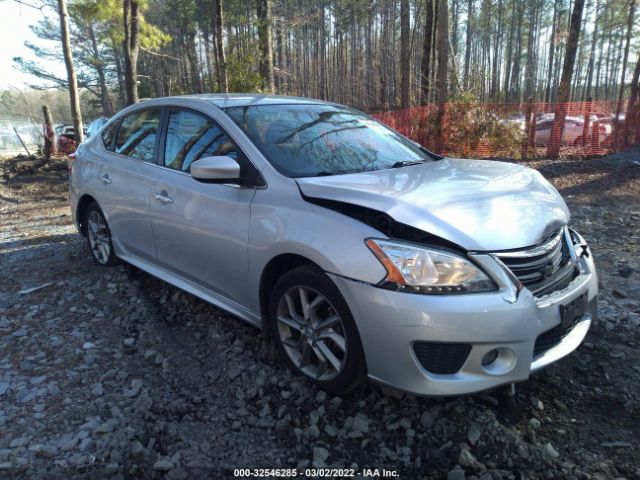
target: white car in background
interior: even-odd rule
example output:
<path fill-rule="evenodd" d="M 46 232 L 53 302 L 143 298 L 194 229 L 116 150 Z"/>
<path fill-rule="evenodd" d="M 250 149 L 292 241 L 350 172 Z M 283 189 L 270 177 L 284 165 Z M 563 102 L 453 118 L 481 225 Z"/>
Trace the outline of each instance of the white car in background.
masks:
<path fill-rule="evenodd" d="M 584 116 L 566 116 L 562 141 L 562 145 L 569 145 L 578 146 L 583 144 L 584 128 Z M 548 144 L 554 122 L 555 113 L 540 113 L 536 114 L 535 141 L 535 145 L 544 147 Z M 592 135 L 594 127 L 598 129 L 598 144 L 603 144 L 609 137 L 613 129 L 610 117 L 602 114 L 591 114 L 587 135 L 587 139 Z M 525 115 L 519 112 L 508 117 L 505 121 L 517 125 L 524 134 L 525 130 Z"/>
<path fill-rule="evenodd" d="M 584 117 L 572 116 L 566 116 L 565 121 L 562 139 L 562 144 L 575 146 L 582 145 L 585 132 L 585 126 Z M 554 122 L 554 114 L 547 114 L 537 120 L 535 131 L 535 142 L 536 146 L 546 146 L 549 141 Z M 593 133 L 595 127 L 598 131 L 598 143 L 601 144 L 610 135 L 612 128 L 610 123 L 601 123 L 596 115 L 592 115 L 588 126 L 587 137 L 587 141 Z"/>

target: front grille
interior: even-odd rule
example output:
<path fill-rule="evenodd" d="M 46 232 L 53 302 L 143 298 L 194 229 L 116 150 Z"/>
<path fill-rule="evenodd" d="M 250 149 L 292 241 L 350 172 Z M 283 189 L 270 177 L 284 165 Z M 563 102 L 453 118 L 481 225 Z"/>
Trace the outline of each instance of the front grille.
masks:
<path fill-rule="evenodd" d="M 465 362 L 471 350 L 471 345 L 462 343 L 446 343 L 424 342 L 418 342 L 413 345 L 414 352 L 421 365 L 428 371 L 435 374 L 453 374 L 458 372 Z"/>
<path fill-rule="evenodd" d="M 540 355 L 559 344 L 564 338 L 582 318 L 579 316 L 574 319 L 571 323 L 565 326 L 561 324 L 543 333 L 536 339 L 533 356 L 535 358 Z"/>
<path fill-rule="evenodd" d="M 546 238 L 540 245 L 526 249 L 501 252 L 496 253 L 497 257 L 510 269 L 520 282 L 537 296 L 541 296 L 566 287 L 576 275 L 576 266 L 572 260 L 564 233 L 564 228 Z"/>

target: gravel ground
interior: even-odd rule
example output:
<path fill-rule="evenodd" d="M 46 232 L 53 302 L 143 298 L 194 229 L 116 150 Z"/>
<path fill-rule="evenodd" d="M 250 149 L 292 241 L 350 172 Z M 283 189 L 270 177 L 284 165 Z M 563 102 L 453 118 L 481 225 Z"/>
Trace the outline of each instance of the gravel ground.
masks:
<path fill-rule="evenodd" d="M 573 210 L 573 223 L 589 241 L 595 253 L 601 281 L 601 318 L 577 352 L 517 386 L 513 397 L 507 387 L 460 398 L 432 399 L 401 395 L 370 384 L 344 397 L 334 399 L 286 371 L 261 333 L 229 315 L 128 265 L 103 270 L 92 263 L 84 239 L 74 232 L 68 209 L 65 166 L 61 160 L 42 167 L 37 159 L 17 158 L 0 163 L 0 478 L 64 479 L 73 478 L 233 478 L 233 467 L 298 468 L 329 466 L 345 468 L 387 468 L 405 479 L 577 479 L 640 478 L 640 334 L 640 271 L 639 248 L 640 202 L 640 149 L 591 160 L 531 161 L 529 165 L 540 170 L 561 190 Z"/>

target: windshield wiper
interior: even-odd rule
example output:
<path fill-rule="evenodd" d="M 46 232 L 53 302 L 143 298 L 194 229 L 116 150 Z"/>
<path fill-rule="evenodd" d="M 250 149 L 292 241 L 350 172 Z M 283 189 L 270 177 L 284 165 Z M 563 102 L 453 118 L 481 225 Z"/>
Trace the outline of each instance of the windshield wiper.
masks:
<path fill-rule="evenodd" d="M 418 160 L 416 161 L 398 161 L 391 165 L 391 168 L 397 168 L 414 165 L 420 164 L 425 162 L 427 160 Z"/>

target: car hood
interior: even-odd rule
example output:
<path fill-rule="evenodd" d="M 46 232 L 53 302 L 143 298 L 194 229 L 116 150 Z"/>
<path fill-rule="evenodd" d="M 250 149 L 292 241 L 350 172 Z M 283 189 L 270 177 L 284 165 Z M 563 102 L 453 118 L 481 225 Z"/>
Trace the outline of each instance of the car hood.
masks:
<path fill-rule="evenodd" d="M 453 242 L 468 250 L 481 251 L 496 251 L 526 247 L 540 243 L 545 237 L 569 222 L 569 211 L 560 194 L 539 172 L 516 164 L 494 161 L 447 159 L 389 170 L 312 178 L 296 179 L 301 192 L 308 197 L 338 201 L 366 207 L 387 213 L 395 220 Z"/>

